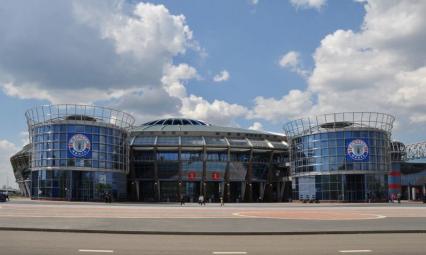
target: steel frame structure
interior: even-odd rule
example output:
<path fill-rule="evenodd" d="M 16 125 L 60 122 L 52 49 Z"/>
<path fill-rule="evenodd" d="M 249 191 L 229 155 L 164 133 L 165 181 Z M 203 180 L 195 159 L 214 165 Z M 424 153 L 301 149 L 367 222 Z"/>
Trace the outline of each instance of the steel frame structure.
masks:
<path fill-rule="evenodd" d="M 334 130 L 338 130 L 356 128 L 366 128 L 379 129 L 390 133 L 392 129 L 395 118 L 394 116 L 387 114 L 375 112 L 343 112 L 339 113 L 332 113 L 308 117 L 295 120 L 289 122 L 284 125 L 283 128 L 287 136 L 290 138 L 303 135 L 306 135 L 324 132 L 330 132 Z"/>
<path fill-rule="evenodd" d="M 80 120 L 84 121 L 88 117 L 93 118 L 95 121 L 120 127 L 126 129 L 131 128 L 135 122 L 135 120 L 133 116 L 125 112 L 106 107 L 102 107 L 90 105 L 70 104 L 58 104 L 54 105 L 43 105 L 32 108 L 26 111 L 25 115 L 27 120 L 27 124 L 30 130 L 34 126 L 40 124 L 46 124 L 65 120 L 72 115 L 76 121 Z"/>
<path fill-rule="evenodd" d="M 405 159 L 408 160 L 422 159 L 426 159 L 426 141 L 425 141 L 417 143 L 406 145 L 406 152 Z"/>

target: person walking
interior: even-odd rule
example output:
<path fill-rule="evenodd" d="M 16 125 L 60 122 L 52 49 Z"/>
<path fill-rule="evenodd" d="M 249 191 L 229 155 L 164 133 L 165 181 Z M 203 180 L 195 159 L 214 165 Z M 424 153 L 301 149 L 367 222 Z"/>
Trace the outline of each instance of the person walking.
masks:
<path fill-rule="evenodd" d="M 220 196 L 220 202 L 221 206 L 224 206 L 224 200 L 222 196 Z"/>
<path fill-rule="evenodd" d="M 202 202 L 203 198 L 203 197 L 201 194 L 198 198 L 198 201 L 199 205 L 202 205 L 203 200 Z"/>
<path fill-rule="evenodd" d="M 180 203 L 181 201 L 181 206 L 185 205 L 185 196 L 181 196 Z"/>

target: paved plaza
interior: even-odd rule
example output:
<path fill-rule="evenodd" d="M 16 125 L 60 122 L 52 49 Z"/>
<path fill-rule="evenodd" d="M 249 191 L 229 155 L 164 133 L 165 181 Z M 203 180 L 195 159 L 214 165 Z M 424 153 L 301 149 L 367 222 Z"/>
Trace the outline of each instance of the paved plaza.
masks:
<path fill-rule="evenodd" d="M 25 229 L 108 232 L 157 233 L 184 233 L 253 234 L 257 233 L 268 234 L 358 232 L 411 232 L 426 232 L 426 206 L 420 203 L 360 204 L 330 204 L 326 203 L 316 204 L 291 203 L 279 204 L 227 204 L 222 207 L 218 204 L 208 204 L 204 206 L 193 204 L 140 204 L 112 203 L 111 204 L 19 200 L 0 204 L 0 229 L 11 229 L 18 228 Z"/>

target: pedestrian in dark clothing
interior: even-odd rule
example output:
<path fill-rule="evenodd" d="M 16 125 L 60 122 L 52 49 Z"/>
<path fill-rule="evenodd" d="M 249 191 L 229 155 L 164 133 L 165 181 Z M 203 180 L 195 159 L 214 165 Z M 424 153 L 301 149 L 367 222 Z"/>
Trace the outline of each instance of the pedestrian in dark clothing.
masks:
<path fill-rule="evenodd" d="M 184 205 L 185 205 L 185 196 L 181 196 L 180 203 L 181 201 L 181 206 Z"/>

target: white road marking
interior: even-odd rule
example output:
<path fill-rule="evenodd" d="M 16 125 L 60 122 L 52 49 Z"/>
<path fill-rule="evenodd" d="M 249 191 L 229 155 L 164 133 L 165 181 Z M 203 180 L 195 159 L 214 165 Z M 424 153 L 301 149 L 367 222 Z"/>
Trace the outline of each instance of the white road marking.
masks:
<path fill-rule="evenodd" d="M 274 219 L 287 219 L 306 220 L 311 220 L 308 218 L 286 217 L 284 216 L 279 217 L 269 216 L 263 216 L 249 215 L 245 215 L 244 212 L 235 212 L 237 213 L 232 213 L 232 215 L 240 217 L 255 218 Z M 339 219 L 326 219 L 322 218 L 318 219 L 312 219 L 315 220 L 334 221 L 355 220 L 361 220 L 380 219 L 387 218 L 387 216 L 376 214 L 360 214 L 358 215 L 371 216 L 370 218 L 359 218 Z"/>
<path fill-rule="evenodd" d="M 247 252 L 241 251 L 229 251 L 231 252 L 223 251 L 215 251 L 211 253 L 217 255 L 233 254 L 235 255 L 236 254 L 247 254 Z"/>
<path fill-rule="evenodd" d="M 338 252 L 343 253 L 368 253 L 373 251 L 371 250 L 341 250 Z"/>
<path fill-rule="evenodd" d="M 112 253 L 115 251 L 111 250 L 98 250 L 82 249 L 77 250 L 80 252 L 98 253 Z"/>
<path fill-rule="evenodd" d="M 0 214 L 0 219 L 1 217 L 8 218 L 105 218 L 110 219 L 108 218 L 127 219 L 218 219 L 216 218 L 225 219 L 234 219 L 237 217 L 229 216 L 124 216 L 102 215 L 74 215 L 76 216 L 70 215 L 19 215 L 3 214 L 5 215 Z"/>

